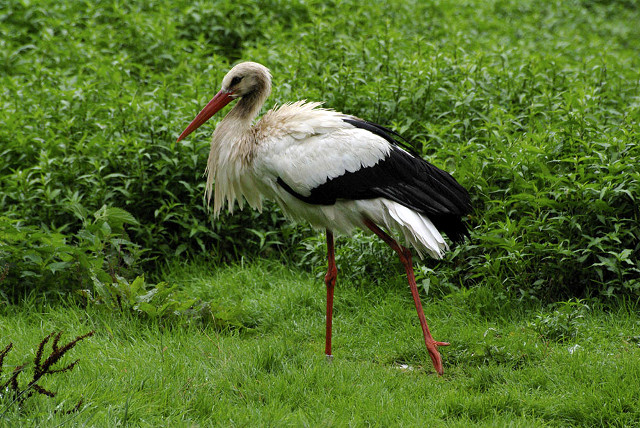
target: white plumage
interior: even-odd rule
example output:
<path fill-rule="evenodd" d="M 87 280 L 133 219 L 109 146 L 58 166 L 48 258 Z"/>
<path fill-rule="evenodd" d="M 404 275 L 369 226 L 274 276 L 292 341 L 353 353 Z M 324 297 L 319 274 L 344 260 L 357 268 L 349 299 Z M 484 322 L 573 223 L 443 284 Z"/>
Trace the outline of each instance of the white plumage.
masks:
<path fill-rule="evenodd" d="M 217 127 L 213 135 L 207 167 L 206 197 L 209 202 L 213 193 L 213 211 L 217 217 L 226 204 L 232 213 L 236 201 L 242 210 L 245 200 L 253 209 L 262 210 L 262 197 L 275 200 L 287 216 L 327 230 L 329 269 L 325 280 L 327 287 L 327 355 L 331 355 L 331 315 L 336 271 L 333 250 L 333 230 L 348 234 L 356 228 L 369 229 L 388 243 L 399 255 L 406 269 L 428 350 L 438 373 L 442 374 L 442 365 L 437 346 L 446 344 L 434 341 L 426 325 L 413 275 L 410 252 L 399 245 L 379 227 L 400 233 L 408 244 L 420 254 L 425 253 L 439 260 L 448 248 L 440 230 L 445 232 L 455 241 L 461 241 L 468 232 L 460 218 L 470 210 L 468 194 L 449 174 L 434 167 L 401 147 L 393 131 L 355 117 L 319 107 L 321 103 L 300 101 L 269 110 L 256 124 L 252 123 L 271 90 L 271 74 L 261 64 L 246 62 L 236 65 L 223 79 L 221 90 L 185 130 L 178 140 L 184 138 L 232 100 L 238 99 L 237 104 Z"/>
<path fill-rule="evenodd" d="M 276 200 L 286 215 L 295 220 L 308 221 L 316 228 L 329 229 L 349 234 L 356 228 L 365 228 L 362 219 L 367 216 L 376 223 L 403 234 L 407 243 L 417 250 L 420 255 L 424 252 L 435 258 L 441 258 L 448 247 L 440 233 L 426 216 L 418 214 L 397 203 L 381 198 L 360 201 L 340 200 L 332 205 L 311 205 L 299 200 L 277 184 L 278 177 L 285 181 L 294 191 L 304 196 L 309 196 L 312 190 L 329 180 L 366 167 L 371 167 L 389 155 L 390 143 L 381 137 L 344 122 L 345 115 L 326 109 L 319 108 L 320 103 L 307 103 L 300 101 L 292 104 L 286 104 L 267 113 L 255 126 L 255 138 L 261 142 L 256 148 L 251 162 L 244 162 L 245 152 L 239 149 L 242 145 L 230 144 L 224 127 L 218 127 L 213 138 L 211 153 L 220 153 L 216 156 L 210 156 L 208 167 L 207 194 L 214 192 L 214 214 L 218 216 L 226 203 L 232 213 L 236 199 L 242 209 L 245 199 L 253 209 L 262 210 L 261 196 Z"/>

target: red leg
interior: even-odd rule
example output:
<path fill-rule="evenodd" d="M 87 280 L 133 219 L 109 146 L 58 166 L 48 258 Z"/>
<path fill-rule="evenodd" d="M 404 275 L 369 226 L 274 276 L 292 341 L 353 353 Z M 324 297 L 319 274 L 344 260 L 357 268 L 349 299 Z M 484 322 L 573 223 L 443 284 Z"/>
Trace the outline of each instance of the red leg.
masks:
<path fill-rule="evenodd" d="M 411 253 L 409 249 L 401 246 L 392 238 L 369 219 L 365 219 L 364 222 L 366 226 L 378 236 L 394 250 L 396 251 L 406 271 L 407 277 L 421 325 L 426 346 L 432 361 L 434 367 L 439 375 L 443 375 L 443 369 L 442 360 L 437 348 L 439 346 L 446 346 L 450 343 L 435 341 L 432 337 L 426 321 L 420 298 L 418 292 L 413 270 Z"/>
<path fill-rule="evenodd" d="M 334 293 L 334 288 L 337 275 L 337 270 L 335 262 L 334 240 L 332 231 L 328 229 L 326 231 L 327 252 L 328 264 L 328 270 L 325 276 L 325 283 L 327 292 L 326 323 L 326 332 L 325 353 L 328 359 L 332 358 L 331 348 L 332 328 L 333 299 Z"/>

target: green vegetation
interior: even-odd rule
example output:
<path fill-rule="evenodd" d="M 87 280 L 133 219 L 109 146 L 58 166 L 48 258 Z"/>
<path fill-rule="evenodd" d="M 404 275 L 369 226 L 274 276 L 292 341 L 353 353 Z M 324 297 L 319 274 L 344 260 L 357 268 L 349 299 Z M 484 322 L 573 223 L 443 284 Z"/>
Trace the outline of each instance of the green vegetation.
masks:
<path fill-rule="evenodd" d="M 107 426 L 349 426 L 441 425 L 466 426 L 474 423 L 485 426 L 635 426 L 640 418 L 640 347 L 638 306 L 624 305 L 608 311 L 576 301 L 552 307 L 481 314 L 474 307 L 484 298 L 476 292 L 428 301 L 425 308 L 436 338 L 450 340 L 452 345 L 442 349 L 446 374 L 440 379 L 433 372 L 403 277 L 398 277 L 385 286 L 360 287 L 344 282 L 337 284 L 333 363 L 324 361 L 324 287 L 316 278 L 273 262 L 260 262 L 247 266 L 238 265 L 211 272 L 203 263 L 174 269 L 168 280 L 182 281 L 191 294 L 202 299 L 220 299 L 244 325 L 219 331 L 193 324 L 185 326 L 167 325 L 124 313 L 118 316 L 98 308 L 28 303 L 3 311 L 0 323 L 13 338 L 16 350 L 29 349 L 41 339 L 43 330 L 61 329 L 80 333 L 93 328 L 97 334 L 74 347 L 71 358 L 79 360 L 76 368 L 44 386 L 58 393 L 55 399 L 43 397 L 26 402 L 22 413 L 14 406 L 5 414 L 5 425 L 19 419 L 24 426 L 52 426 L 65 421 L 72 425 Z M 5 364 L 19 364 L 33 358 L 18 359 L 14 350 Z M 82 398 L 80 411 L 65 415 Z"/>
<path fill-rule="evenodd" d="M 63 330 L 68 338 L 96 330 L 72 350 L 77 369 L 42 381 L 44 390 L 58 392 L 54 398 L 35 395 L 18 405 L 0 390 L 0 424 L 53 425 L 65 422 L 92 425 L 294 425 L 416 425 L 431 421 L 454 425 L 638 425 L 639 410 L 640 186 L 640 58 L 638 53 L 640 6 L 637 1 L 391 0 L 366 6 L 354 1 L 77 1 L 7 0 L 0 7 L 0 299 L 0 349 L 15 344 L 6 355 L 0 385 L 5 384 L 13 368 L 34 360 L 35 347 L 49 332 Z M 435 338 L 453 342 L 444 352 L 445 378 L 425 375 L 430 372 L 405 282 L 389 250 L 368 235 L 338 241 L 335 364 L 324 364 L 322 353 L 324 238 L 306 226 L 290 224 L 273 204 L 261 214 L 247 210 L 213 220 L 203 200 L 203 174 L 213 121 L 179 144 L 176 136 L 212 96 L 229 67 L 241 59 L 262 62 L 274 72 L 274 91 L 268 105 L 301 99 L 322 100 L 327 106 L 396 128 L 431 162 L 449 171 L 470 190 L 475 210 L 468 220 L 473 238 L 441 260 L 415 263 Z"/>
<path fill-rule="evenodd" d="M 0 40 L 3 125 L 0 129 L 0 203 L 5 217 L 44 233 L 63 234 L 65 244 L 77 244 L 88 217 L 104 206 L 127 210 L 137 222 L 127 226 L 128 238 L 152 260 L 205 253 L 218 262 L 288 250 L 287 259 L 301 257 L 294 245 L 313 233 L 304 227 L 290 226 L 272 206 L 264 216 L 249 212 L 213 220 L 201 199 L 210 125 L 178 145 L 175 137 L 215 91 L 230 65 L 239 58 L 260 61 L 271 68 L 275 78 L 272 104 L 304 98 L 325 101 L 327 106 L 396 127 L 433 163 L 450 170 L 471 191 L 476 212 L 470 219 L 474 241 L 456 256 L 457 266 L 448 262 L 437 266 L 442 278 L 456 287 L 483 284 L 518 295 L 531 295 L 553 300 L 576 295 L 640 294 L 638 196 L 639 66 L 635 46 L 640 30 L 631 24 L 638 16 L 637 3 L 561 2 L 394 2 L 365 9 L 348 2 L 331 4 L 264 1 L 242 6 L 232 2 L 52 2 L 36 5 L 12 0 L 0 17 Z M 11 260 L 8 274 L 22 278 L 34 269 Z M 42 281 L 20 281 L 24 289 L 51 289 L 47 274 Z M 82 288 L 83 279 L 71 284 L 67 267 L 55 269 L 70 288 Z M 56 263 L 70 262 L 62 257 L 53 257 Z"/>

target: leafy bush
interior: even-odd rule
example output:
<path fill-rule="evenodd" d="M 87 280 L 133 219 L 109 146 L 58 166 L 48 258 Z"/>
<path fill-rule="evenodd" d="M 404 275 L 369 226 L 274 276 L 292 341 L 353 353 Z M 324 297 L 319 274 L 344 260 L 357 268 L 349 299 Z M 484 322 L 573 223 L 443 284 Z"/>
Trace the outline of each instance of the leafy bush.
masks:
<path fill-rule="evenodd" d="M 124 278 L 119 276 L 112 280 L 105 282 L 93 275 L 93 285 L 92 289 L 79 290 L 79 294 L 84 298 L 87 304 L 102 306 L 111 311 L 130 312 L 161 321 L 194 322 L 208 323 L 219 328 L 237 327 L 244 327 L 235 314 L 198 299 L 194 298 L 179 290 L 177 286 L 171 286 L 165 282 L 153 285 L 146 282 L 143 276 L 138 276 L 131 282 Z"/>
<path fill-rule="evenodd" d="M 130 275 L 136 271 L 144 253 L 143 249 L 129 240 L 125 228 L 125 224 L 137 224 L 136 220 L 126 211 L 116 208 L 103 207 L 93 214 L 93 220 L 89 221 L 84 211 L 75 212 L 82 218 L 84 226 L 76 235 L 70 236 L 61 233 L 29 226 L 22 226 L 16 221 L 0 216 L 0 264 L 2 268 L 0 279 L 6 297 L 14 298 L 24 292 L 32 291 L 45 292 L 52 291 L 56 292 L 80 289 L 91 283 L 91 278 L 110 280 L 118 275 Z"/>
<path fill-rule="evenodd" d="M 76 4 L 50 1 L 36 6 L 10 0 L 0 16 L 0 105 L 4 113 L 0 133 L 0 206 L 5 216 L 30 233 L 52 234 L 33 238 L 48 275 L 69 261 L 67 245 L 83 242 L 79 232 L 86 227 L 78 212 L 93 212 L 104 206 L 122 208 L 139 221 L 126 228 L 131 242 L 145 250 L 149 261 L 205 253 L 217 262 L 258 255 L 271 256 L 285 250 L 299 265 L 320 265 L 323 240 L 306 226 L 292 226 L 272 204 L 261 214 L 249 211 L 213 220 L 202 200 L 204 166 L 213 122 L 178 144 L 174 139 L 215 91 L 231 63 L 241 58 L 266 63 L 274 73 L 273 104 L 302 98 L 326 101 L 326 106 L 395 127 L 430 161 L 454 174 L 471 192 L 475 213 L 469 218 L 473 239 L 451 259 L 424 262 L 428 274 L 421 279 L 434 292 L 445 295 L 448 289 L 488 283 L 499 293 L 550 300 L 589 295 L 640 295 L 639 149 L 640 110 L 634 41 L 640 38 L 636 7 L 620 2 L 465 2 L 389 2 L 388 7 L 360 8 L 355 2 L 303 3 L 266 0 L 246 5 L 224 0 L 213 5 L 181 1 Z M 368 238 L 347 243 L 341 255 L 356 278 L 374 258 L 357 250 L 370 245 Z M 16 278 L 5 262 L 0 267 L 3 284 L 15 284 Z M 25 261 L 20 254 L 10 264 L 39 264 L 38 258 Z M 391 258 L 380 250 L 376 265 Z"/>

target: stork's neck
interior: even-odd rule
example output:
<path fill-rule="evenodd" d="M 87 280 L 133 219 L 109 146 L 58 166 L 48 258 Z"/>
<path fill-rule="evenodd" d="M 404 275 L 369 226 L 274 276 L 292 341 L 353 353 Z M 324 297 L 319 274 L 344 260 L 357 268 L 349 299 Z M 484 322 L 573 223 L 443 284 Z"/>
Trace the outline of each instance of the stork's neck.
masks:
<path fill-rule="evenodd" d="M 253 123 L 270 92 L 270 87 L 268 80 L 265 85 L 241 97 L 232 109 L 218 125 L 214 133 L 212 143 L 212 152 L 221 146 L 236 146 L 236 150 L 240 150 L 245 161 L 251 158 L 251 152 L 255 145 L 255 138 L 253 134 Z"/>
<path fill-rule="evenodd" d="M 259 112 L 261 107 L 264 103 L 264 99 L 258 99 L 254 96 L 249 95 L 240 98 L 233 108 L 217 126 L 214 132 L 212 143 L 212 150 L 216 150 L 216 146 L 235 146 L 238 150 L 237 146 L 242 145 L 242 151 L 251 150 L 253 145 L 252 125 Z"/>
<path fill-rule="evenodd" d="M 258 114 L 264 104 L 269 93 L 264 91 L 255 91 L 240 98 L 240 99 L 229 113 L 225 119 L 236 122 L 244 122 L 245 126 L 251 126 L 251 124 Z"/>
<path fill-rule="evenodd" d="M 219 165 L 215 165 L 222 157 L 228 161 L 237 161 L 241 164 L 246 165 L 251 161 L 256 144 L 256 140 L 253 130 L 253 123 L 270 92 L 270 85 L 266 85 L 241 97 L 233 108 L 217 126 L 213 135 L 209 160 L 209 171 L 214 173 Z"/>

